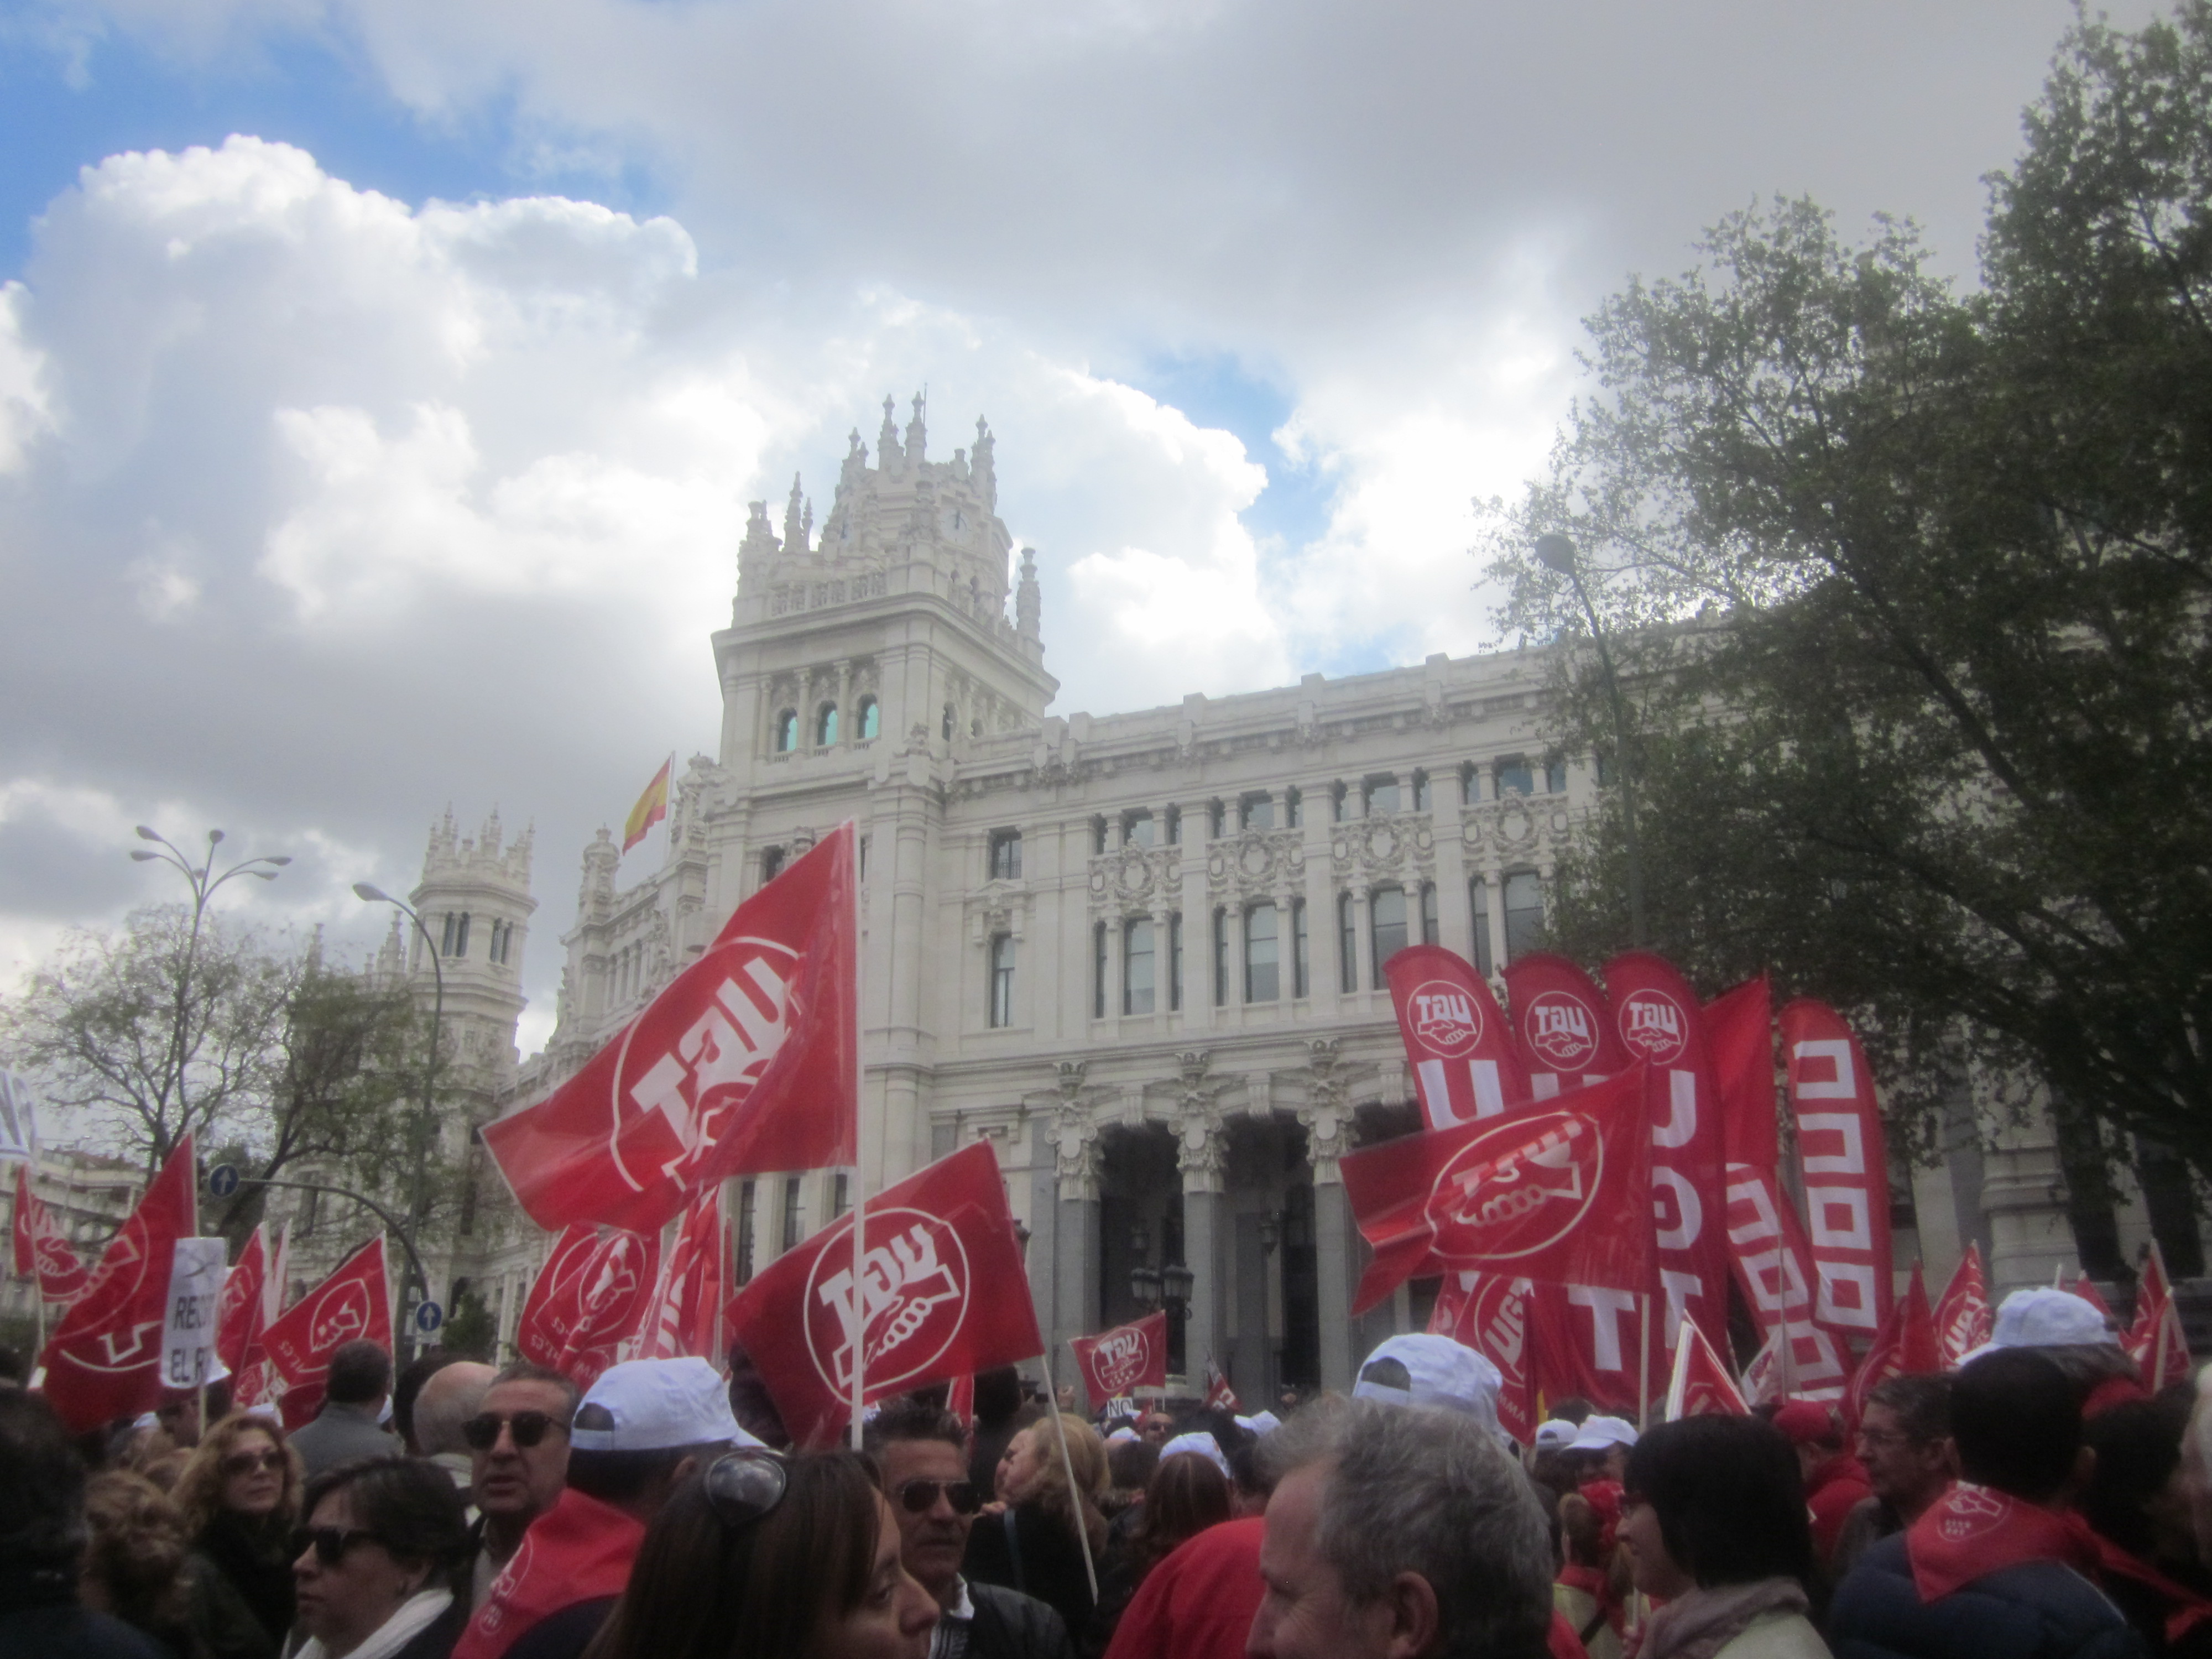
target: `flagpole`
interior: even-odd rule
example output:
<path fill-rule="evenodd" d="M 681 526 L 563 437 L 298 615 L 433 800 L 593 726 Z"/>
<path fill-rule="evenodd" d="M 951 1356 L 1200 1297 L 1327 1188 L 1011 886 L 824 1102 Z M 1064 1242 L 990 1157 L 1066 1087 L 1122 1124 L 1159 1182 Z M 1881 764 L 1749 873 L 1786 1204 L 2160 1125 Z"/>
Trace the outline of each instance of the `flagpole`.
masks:
<path fill-rule="evenodd" d="M 1639 1293 L 1639 1401 L 1638 1424 L 1639 1433 L 1648 1426 L 1650 1373 L 1649 1370 L 1650 1310 L 1649 1291 Z"/>
<path fill-rule="evenodd" d="M 2172 1280 L 2166 1271 L 2158 1241 L 2154 1237 L 2150 1242 L 2151 1256 L 2157 1267 L 2162 1291 L 2162 1308 L 2157 1327 L 2153 1334 L 2154 1354 L 2152 1391 L 2154 1395 L 2163 1388 L 2166 1356 L 2166 1319 L 2172 1314 L 2174 1302 Z"/>
<path fill-rule="evenodd" d="M 1059 1406 L 1052 1364 L 1052 1344 L 1047 1343 L 1042 1358 L 1049 1415 L 1057 1439 L 1079 1541 L 1093 1601 L 1097 1600 L 1098 1583 L 1085 1521 L 1082 1494 L 1076 1482 L 1062 1413 Z"/>

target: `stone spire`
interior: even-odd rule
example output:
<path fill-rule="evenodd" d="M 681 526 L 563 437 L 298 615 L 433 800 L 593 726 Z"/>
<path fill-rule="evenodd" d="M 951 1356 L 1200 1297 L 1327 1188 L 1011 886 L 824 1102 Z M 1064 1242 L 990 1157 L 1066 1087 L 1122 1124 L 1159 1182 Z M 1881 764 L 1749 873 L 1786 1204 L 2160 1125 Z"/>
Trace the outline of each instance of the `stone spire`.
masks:
<path fill-rule="evenodd" d="M 878 437 L 878 468 L 887 476 L 898 470 L 903 459 L 895 422 L 895 398 L 887 393 L 883 404 L 884 417 Z"/>
<path fill-rule="evenodd" d="M 926 399 L 923 392 L 918 392 L 913 397 L 911 418 L 906 429 L 905 454 L 906 461 L 910 467 L 918 467 L 926 457 Z"/>
<path fill-rule="evenodd" d="M 1016 599 L 1017 631 L 1023 637 L 1032 640 L 1040 639 L 1041 592 L 1037 579 L 1034 548 L 1024 547 L 1022 551 L 1019 579 Z"/>
<path fill-rule="evenodd" d="M 783 552 L 786 557 L 804 557 L 810 552 L 811 514 L 805 512 L 799 473 L 795 472 L 787 507 L 784 525 Z"/>
<path fill-rule="evenodd" d="M 995 507 L 994 441 L 985 419 L 979 416 L 976 424 L 977 435 L 973 452 L 971 471 L 975 487 L 980 497 L 988 507 Z"/>

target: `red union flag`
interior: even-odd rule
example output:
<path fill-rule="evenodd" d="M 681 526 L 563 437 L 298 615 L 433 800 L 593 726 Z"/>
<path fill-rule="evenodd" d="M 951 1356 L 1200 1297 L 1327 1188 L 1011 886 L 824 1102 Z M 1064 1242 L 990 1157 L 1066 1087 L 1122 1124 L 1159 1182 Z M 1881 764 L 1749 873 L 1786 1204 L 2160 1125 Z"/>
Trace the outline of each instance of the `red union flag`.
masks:
<path fill-rule="evenodd" d="M 1767 982 L 1763 975 L 1716 998 L 1702 1012 L 1720 1109 L 1727 1183 L 1723 1221 L 1736 1277 L 1765 1341 L 1782 1333 L 1794 1394 L 1824 1397 L 1848 1380 L 1847 1349 L 1832 1331 L 1815 1322 L 1811 1257 L 1797 1218 L 1778 1184 L 1779 1156 L 1772 1023 Z"/>
<path fill-rule="evenodd" d="M 1425 945 L 1401 949 L 1383 966 L 1407 1052 L 1413 1066 L 1425 1125 L 1433 1131 L 1500 1115 L 1531 1097 L 1527 1073 L 1488 985 L 1463 959 L 1441 946 Z"/>
<path fill-rule="evenodd" d="M 286 1424 L 295 1427 L 312 1419 L 322 1405 L 331 1357 L 345 1342 L 365 1338 L 391 1352 L 394 1343 L 384 1237 L 380 1233 L 349 1256 L 325 1280 L 268 1325 L 262 1336 L 269 1363 L 284 1386 L 281 1404 Z"/>
<path fill-rule="evenodd" d="M 1873 1388 L 1893 1376 L 1933 1374 L 1946 1367 L 1935 1317 L 1929 1310 L 1919 1261 L 1912 1264 L 1906 1295 L 1895 1300 L 1875 1334 L 1850 1382 L 1844 1400 L 1849 1422 L 1860 1423 Z"/>
<path fill-rule="evenodd" d="M 1800 998 L 1781 1010 L 1780 1024 L 1790 1103 L 1795 1115 L 1815 1286 L 1814 1319 L 1840 1336 L 1871 1334 L 1882 1322 L 1892 1305 L 1893 1269 L 1888 1173 L 1883 1127 L 1869 1071 L 1856 1038 L 1839 1016 L 1821 1002 Z"/>
<path fill-rule="evenodd" d="M 991 1144 L 981 1140 L 887 1188 L 867 1201 L 859 1298 L 865 1346 L 864 1402 L 1035 1357 L 1043 1352 L 1019 1246 Z M 823 1444 L 848 1418 L 854 1357 L 850 1325 L 855 1291 L 851 1215 L 847 1215 L 780 1257 L 739 1292 L 727 1308 L 727 1330 L 752 1356 L 795 1441 Z"/>
<path fill-rule="evenodd" d="M 14 1272 L 21 1277 L 36 1276 L 41 1297 L 46 1302 L 69 1303 L 84 1290 L 90 1276 L 47 1207 L 31 1190 L 28 1160 L 18 1164 L 12 1235 Z"/>
<path fill-rule="evenodd" d="M 257 1226 L 226 1275 L 217 1310 L 216 1355 L 225 1369 L 237 1376 L 263 1357 L 262 1333 L 267 1322 L 268 1258 L 263 1226 Z"/>
<path fill-rule="evenodd" d="M 1651 1213 L 1650 1147 L 1642 1124 L 1644 1073 L 1638 1069 L 1510 1116 L 1409 1135 L 1346 1156 L 1339 1165 L 1355 1218 L 1375 1253 L 1354 1297 L 1355 1316 L 1375 1305 L 1399 1283 L 1417 1274 L 1468 1268 L 1559 1282 L 1612 1284 L 1641 1291 L 1651 1280 L 1652 1230 L 1635 1221 Z"/>
<path fill-rule="evenodd" d="M 2160 1248 L 2154 1240 L 2151 1255 L 2140 1280 L 2136 1321 L 2121 1342 L 2142 1370 L 2144 1383 L 2154 1391 L 2191 1375 L 2191 1360 Z"/>
<path fill-rule="evenodd" d="M 1618 1286 L 1535 1283 L 1524 1297 L 1531 1383 L 1542 1401 L 1552 1402 L 1578 1395 L 1603 1408 L 1632 1417 L 1649 1398 L 1650 1366 L 1664 1361 L 1644 1352 L 1645 1320 L 1637 1291 Z"/>
<path fill-rule="evenodd" d="M 1620 1041 L 1604 994 L 1580 967 L 1561 957 L 1539 951 L 1516 957 L 1504 969 L 1520 1047 L 1528 1067 L 1534 1097 L 1548 1099 L 1566 1089 L 1594 1084 L 1627 1069 L 1632 1059 Z"/>
<path fill-rule="evenodd" d="M 548 1231 L 588 1223 L 652 1232 L 674 1218 L 699 1190 L 732 1175 L 803 1170 L 855 1162 L 857 1038 L 854 830 L 848 821 L 736 909 L 712 945 L 578 1073 L 545 1101 L 485 1127 L 483 1139 L 528 1216 Z"/>
<path fill-rule="evenodd" d="M 585 1391 L 617 1360 L 618 1346 L 636 1332 L 646 1315 L 655 1282 L 659 1252 L 658 1237 L 617 1229 L 604 1230 L 578 1226 L 563 1231 L 525 1301 L 515 1336 L 517 1352 L 524 1358 L 562 1372 Z"/>
<path fill-rule="evenodd" d="M 1144 1388 L 1164 1389 L 1167 1382 L 1167 1313 L 1161 1311 L 1092 1336 L 1069 1339 L 1091 1400 L 1101 1401 Z"/>
<path fill-rule="evenodd" d="M 1481 1353 L 1498 1368 L 1502 1379 L 1498 1409 L 1501 1425 L 1520 1444 L 1532 1444 L 1538 1421 L 1529 1358 L 1528 1279 L 1465 1271 L 1444 1275 L 1427 1328 L 1430 1333 L 1445 1335 Z"/>
<path fill-rule="evenodd" d="M 1978 1244 L 1970 1243 L 1937 1304 L 1933 1316 L 1944 1366 L 1957 1367 L 1966 1354 L 1988 1344 L 1993 1337 L 1993 1316 L 1985 1288 Z"/>
<path fill-rule="evenodd" d="M 1622 1043 L 1631 1054 L 1649 1062 L 1649 1101 L 1660 1285 L 1666 1297 L 1662 1351 L 1671 1352 L 1677 1323 L 1686 1310 L 1711 1328 L 1725 1329 L 1728 1253 L 1723 1231 L 1724 1180 L 1720 1115 L 1696 996 L 1673 966 L 1650 951 L 1630 951 L 1607 963 L 1604 973 Z"/>
<path fill-rule="evenodd" d="M 1662 1418 L 1663 1421 L 1699 1415 L 1747 1415 L 1750 1410 L 1733 1376 L 1693 1320 L 1683 1320 L 1680 1328 L 1669 1386 Z"/>
<path fill-rule="evenodd" d="M 726 1238 L 716 1192 L 704 1194 L 687 1213 L 677 1239 L 664 1261 L 652 1303 L 637 1339 L 637 1358 L 659 1358 L 693 1356 L 722 1363 L 726 1349 L 718 1336 L 723 1299 L 723 1260 Z"/>
<path fill-rule="evenodd" d="M 113 1419 L 150 1409 L 161 1397 L 161 1336 L 177 1238 L 192 1236 L 196 1228 L 196 1160 L 192 1136 L 180 1142 L 103 1255 L 84 1290 L 64 1316 L 42 1354 L 48 1401 L 73 1432 L 84 1432 Z"/>

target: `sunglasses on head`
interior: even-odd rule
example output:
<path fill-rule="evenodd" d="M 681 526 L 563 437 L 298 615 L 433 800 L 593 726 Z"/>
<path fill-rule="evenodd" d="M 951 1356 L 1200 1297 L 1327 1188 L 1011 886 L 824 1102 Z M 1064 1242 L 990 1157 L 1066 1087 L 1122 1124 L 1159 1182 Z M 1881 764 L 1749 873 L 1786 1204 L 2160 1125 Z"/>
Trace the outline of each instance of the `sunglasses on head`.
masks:
<path fill-rule="evenodd" d="M 968 1480 L 945 1481 L 926 1479 L 914 1479 L 901 1483 L 895 1493 L 903 1509 L 913 1514 L 925 1513 L 934 1506 L 941 1494 L 957 1516 L 975 1515 L 981 1509 L 981 1496 L 976 1486 Z"/>
<path fill-rule="evenodd" d="M 726 1526 L 739 1526 L 757 1521 L 771 1512 L 782 1500 L 788 1488 L 788 1471 L 786 1461 L 775 1453 L 757 1449 L 745 1449 L 724 1455 L 708 1468 L 704 1477 L 704 1490 L 713 1512 Z"/>
<path fill-rule="evenodd" d="M 271 1446 L 258 1451 L 241 1450 L 234 1452 L 222 1458 L 221 1468 L 226 1474 L 236 1476 L 283 1468 L 285 1462 L 283 1452 Z"/>
<path fill-rule="evenodd" d="M 567 1423 L 541 1411 L 526 1410 L 503 1416 L 489 1411 L 465 1422 L 461 1430 L 466 1443 L 475 1450 L 490 1450 L 498 1442 L 502 1426 L 508 1430 L 517 1448 L 526 1449 L 537 1446 L 550 1429 L 559 1428 L 566 1431 Z"/>
<path fill-rule="evenodd" d="M 319 1565 L 326 1569 L 337 1568 L 352 1546 L 361 1541 L 380 1541 L 374 1534 L 362 1529 L 330 1526 L 297 1528 L 290 1534 L 291 1557 L 295 1559 L 312 1547 Z"/>

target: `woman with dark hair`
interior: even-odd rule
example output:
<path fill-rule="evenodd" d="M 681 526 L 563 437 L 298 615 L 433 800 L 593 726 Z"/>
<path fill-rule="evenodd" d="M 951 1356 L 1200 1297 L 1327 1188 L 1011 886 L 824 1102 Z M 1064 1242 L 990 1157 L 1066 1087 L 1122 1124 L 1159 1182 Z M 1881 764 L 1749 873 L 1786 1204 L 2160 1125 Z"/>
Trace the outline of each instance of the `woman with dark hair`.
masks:
<path fill-rule="evenodd" d="M 307 1483 L 303 1502 L 307 1522 L 295 1539 L 299 1627 L 309 1638 L 292 1659 L 447 1659 L 465 1628 L 470 1608 L 465 1591 L 470 1541 L 463 1503 L 444 1469 L 395 1455 L 348 1461 L 325 1470 Z"/>
<path fill-rule="evenodd" d="M 1700 1416 L 1662 1424 L 1646 1432 L 1629 1453 L 1618 1542 L 1629 1558 L 1636 1589 L 1665 1604 L 1644 1623 L 1634 1648 L 1639 1659 L 1829 1659 L 1829 1652 L 1807 1617 L 1814 1563 L 1810 1528 L 1796 1455 L 1786 1438 L 1770 1424 L 1748 1417 Z"/>
<path fill-rule="evenodd" d="M 272 1417 L 239 1413 L 224 1418 L 208 1430 L 187 1462 L 172 1492 L 196 1557 L 229 1583 L 267 1634 L 272 1651 L 280 1647 L 294 1620 L 295 1608 L 289 1534 L 299 1516 L 303 1474 L 299 1458 L 287 1444 L 283 1429 Z"/>
<path fill-rule="evenodd" d="M 2196 1540 L 2182 1470 L 2182 1441 L 2189 1423 L 2190 1401 L 2170 1393 L 2154 1399 L 2130 1401 L 2111 1407 L 2083 1423 L 2084 1440 L 2097 1453 L 2094 1473 L 2076 1503 L 2080 1514 L 2103 1542 L 2098 1581 L 2154 1656 L 2212 1656 L 2212 1601 L 2206 1599 L 2207 1576 L 2197 1562 Z"/>
<path fill-rule="evenodd" d="M 1236 1501 L 1230 1481 L 1212 1462 L 1199 1455 L 1182 1454 L 1160 1461 L 1147 1485 L 1123 1554 L 1102 1577 L 1097 1607 L 1079 1643 L 1080 1651 L 1090 1659 L 1105 1653 L 1125 1609 L 1152 1569 L 1181 1544 L 1212 1525 L 1232 1518 Z"/>
<path fill-rule="evenodd" d="M 586 1659 L 925 1659 L 938 1611 L 933 1599 L 901 1565 L 901 1534 L 866 1462 L 848 1452 L 790 1456 L 750 1447 L 721 1456 L 678 1489 L 649 1526 L 623 1595 L 586 1652 Z"/>

